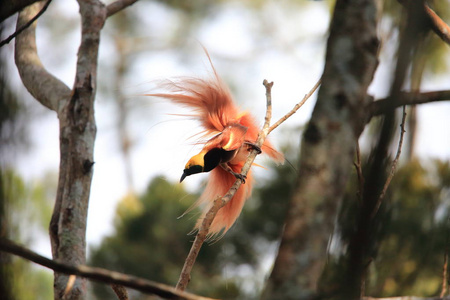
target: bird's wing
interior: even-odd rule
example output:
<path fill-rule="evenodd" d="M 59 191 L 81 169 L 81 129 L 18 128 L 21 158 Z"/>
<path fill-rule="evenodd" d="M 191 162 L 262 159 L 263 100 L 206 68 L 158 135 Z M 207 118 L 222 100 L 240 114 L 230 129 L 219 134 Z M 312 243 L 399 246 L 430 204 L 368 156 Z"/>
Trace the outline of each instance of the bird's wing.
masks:
<path fill-rule="evenodd" d="M 228 151 L 235 150 L 241 147 L 243 144 L 245 140 L 245 136 L 248 129 L 248 128 L 238 124 L 234 124 L 229 126 L 228 126 L 224 129 L 222 133 L 222 137 L 221 148 Z"/>
<path fill-rule="evenodd" d="M 222 132 L 211 139 L 205 144 L 204 148 L 207 149 L 217 148 L 221 148 L 227 151 L 230 151 L 238 149 L 242 146 L 245 140 L 245 136 L 248 128 L 239 124 L 231 124 L 226 127 Z"/>

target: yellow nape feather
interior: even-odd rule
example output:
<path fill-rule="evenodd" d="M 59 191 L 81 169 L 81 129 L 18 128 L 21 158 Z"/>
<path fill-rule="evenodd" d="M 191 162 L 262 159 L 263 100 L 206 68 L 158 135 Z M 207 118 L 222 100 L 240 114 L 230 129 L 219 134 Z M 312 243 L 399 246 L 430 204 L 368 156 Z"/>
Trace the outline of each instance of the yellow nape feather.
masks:
<path fill-rule="evenodd" d="M 190 158 L 185 167 L 185 169 L 188 169 L 192 167 L 197 165 L 202 167 L 203 169 L 204 165 L 204 156 L 206 153 L 205 151 L 201 151 L 201 152 L 194 156 Z"/>

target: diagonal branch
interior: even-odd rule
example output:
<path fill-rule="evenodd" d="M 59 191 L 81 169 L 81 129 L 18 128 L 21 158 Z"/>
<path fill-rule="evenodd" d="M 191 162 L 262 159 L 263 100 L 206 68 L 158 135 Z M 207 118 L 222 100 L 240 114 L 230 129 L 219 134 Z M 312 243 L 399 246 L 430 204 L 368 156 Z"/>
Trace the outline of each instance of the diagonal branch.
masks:
<path fill-rule="evenodd" d="M 71 274 L 79 276 L 100 282 L 106 283 L 117 284 L 135 289 L 144 293 L 157 295 L 165 299 L 207 300 L 212 300 L 214 299 L 199 296 L 189 293 L 180 291 L 170 286 L 129 275 L 100 268 L 86 266 L 84 265 L 75 266 L 58 262 L 47 258 L 19 245 L 8 239 L 0 238 L 0 251 L 12 254 L 18 256 L 35 263 L 51 269 L 58 273 Z"/>
<path fill-rule="evenodd" d="M 132 5 L 139 0 L 118 0 L 112 3 L 107 6 L 107 17 L 109 17 L 119 12 L 127 7 Z"/>
<path fill-rule="evenodd" d="M 425 3 L 424 8 L 425 12 L 430 22 L 430 26 L 433 31 L 446 43 L 450 46 L 450 27 L 426 4 Z"/>
<path fill-rule="evenodd" d="M 424 24 L 432 30 L 446 43 L 450 46 L 450 28 L 429 6 L 424 0 L 423 0 L 421 6 L 416 6 L 421 11 L 417 11 L 419 15 L 425 17 L 424 21 L 428 24 Z M 414 2 L 417 0 L 398 0 L 403 6 L 408 7 L 412 7 L 409 5 L 414 5 L 419 3 Z"/>
<path fill-rule="evenodd" d="M 17 36 L 15 43 L 15 62 L 23 83 L 32 96 L 42 104 L 48 108 L 57 112 L 59 109 L 59 102 L 63 99 L 68 99 L 70 95 L 70 89 L 61 81 L 47 71 L 42 64 L 37 53 L 36 41 L 35 37 L 36 21 L 34 23 Z M 25 8 L 19 15 L 17 22 L 17 28 L 20 29 L 36 15 L 42 9 L 43 2 L 38 2 Z"/>

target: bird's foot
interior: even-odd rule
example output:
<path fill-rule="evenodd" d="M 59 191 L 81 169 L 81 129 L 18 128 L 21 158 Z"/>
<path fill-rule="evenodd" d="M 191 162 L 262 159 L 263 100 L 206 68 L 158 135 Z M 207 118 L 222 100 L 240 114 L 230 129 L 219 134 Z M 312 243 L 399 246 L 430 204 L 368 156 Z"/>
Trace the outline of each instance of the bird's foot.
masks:
<path fill-rule="evenodd" d="M 247 145 L 249 149 L 255 150 L 259 153 L 256 154 L 261 154 L 262 152 L 261 147 L 257 146 L 255 143 L 249 142 L 245 142 L 246 146 Z"/>
<path fill-rule="evenodd" d="M 236 177 L 238 179 L 240 179 L 245 185 L 245 183 L 247 176 L 245 175 L 243 175 L 239 173 L 237 173 L 233 171 L 229 172 Z"/>
<path fill-rule="evenodd" d="M 244 183 L 245 183 L 247 176 L 241 174 L 233 171 L 227 164 L 223 163 L 219 165 L 224 169 L 224 170 L 228 172 L 234 176 L 235 176 L 235 178 L 239 179 Z"/>

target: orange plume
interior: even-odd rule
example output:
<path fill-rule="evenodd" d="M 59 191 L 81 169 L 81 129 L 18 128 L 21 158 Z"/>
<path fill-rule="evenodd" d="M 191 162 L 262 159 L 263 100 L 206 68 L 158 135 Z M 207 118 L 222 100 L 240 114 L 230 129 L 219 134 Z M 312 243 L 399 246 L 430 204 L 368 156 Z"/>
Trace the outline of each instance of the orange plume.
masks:
<path fill-rule="evenodd" d="M 205 129 L 207 135 L 216 135 L 206 142 L 201 152 L 190 159 L 185 168 L 181 181 L 187 176 L 197 173 L 210 171 L 210 176 L 204 192 L 193 206 L 202 206 L 203 212 L 194 228 L 198 229 L 204 216 L 211 206 L 215 198 L 225 195 L 239 175 L 248 155 L 248 150 L 255 142 L 260 129 L 252 116 L 247 112 L 240 111 L 235 104 L 228 88 L 218 75 L 208 54 L 205 50 L 214 74 L 211 79 L 203 79 L 187 77 L 182 77 L 172 81 L 167 80 L 161 83 L 160 87 L 168 91 L 165 93 L 145 94 L 149 96 L 160 97 L 190 108 L 193 112 L 191 116 L 198 120 Z M 240 214 L 246 199 L 250 197 L 252 189 L 252 175 L 251 170 L 247 175 L 245 182 L 230 201 L 219 211 L 210 228 L 210 236 L 218 235 L 222 230 L 222 235 L 232 226 Z M 283 154 L 275 150 L 267 139 L 260 149 L 275 161 L 280 163 L 284 162 Z"/>

